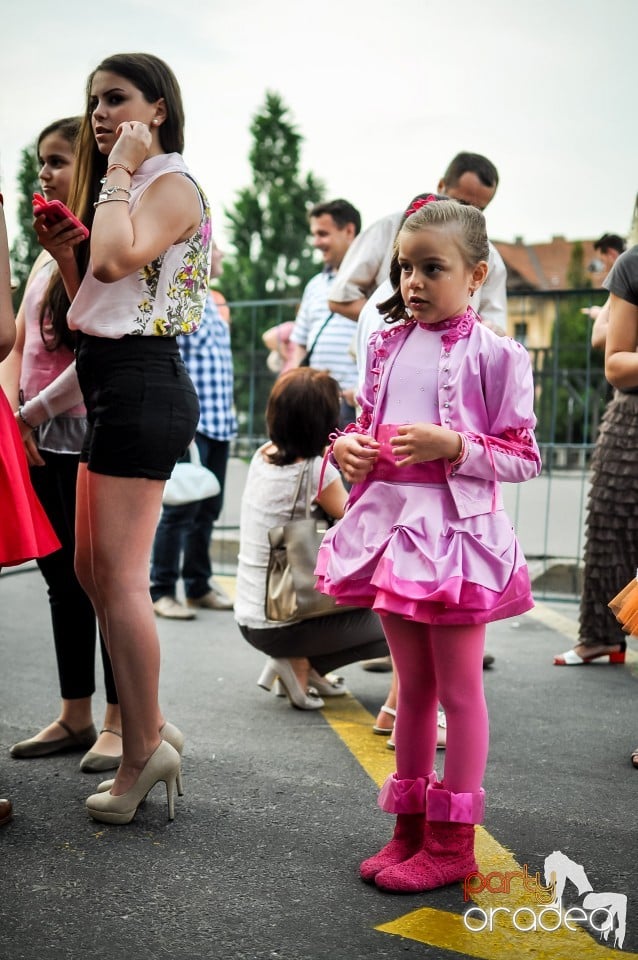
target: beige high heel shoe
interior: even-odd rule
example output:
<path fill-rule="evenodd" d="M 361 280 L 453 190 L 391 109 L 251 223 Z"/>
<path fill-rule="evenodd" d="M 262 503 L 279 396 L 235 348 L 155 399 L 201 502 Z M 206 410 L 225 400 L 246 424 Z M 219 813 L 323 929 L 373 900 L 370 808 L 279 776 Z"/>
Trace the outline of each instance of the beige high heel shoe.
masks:
<path fill-rule="evenodd" d="M 99 822 L 115 824 L 129 824 L 133 819 L 139 806 L 153 787 L 162 780 L 166 786 L 169 820 L 174 820 L 174 792 L 181 761 L 179 754 L 167 741 L 163 739 L 146 763 L 134 785 L 124 794 L 115 796 L 109 792 L 99 792 L 89 796 L 86 802 L 87 811 L 93 819 Z"/>
<path fill-rule="evenodd" d="M 160 729 L 159 733 L 163 740 L 169 743 L 178 753 L 180 757 L 180 762 L 183 752 L 185 739 L 181 731 L 174 725 L 167 721 Z M 177 792 L 180 797 L 184 794 L 181 766 L 181 761 L 180 766 L 177 776 Z"/>
<path fill-rule="evenodd" d="M 161 737 L 173 747 L 177 751 L 181 758 L 183 751 L 185 740 L 181 731 L 174 725 L 170 722 L 166 721 L 159 731 Z M 97 787 L 97 792 L 102 793 L 110 790 L 114 782 L 114 778 L 100 782 Z M 177 778 L 177 792 L 180 797 L 184 795 L 182 772 L 181 771 L 181 763 Z"/>
<path fill-rule="evenodd" d="M 269 692 L 278 678 L 293 707 L 304 710 L 315 710 L 324 707 L 324 702 L 319 696 L 313 695 L 303 689 L 288 659 L 282 658 L 269 658 L 257 681 L 258 685 Z"/>

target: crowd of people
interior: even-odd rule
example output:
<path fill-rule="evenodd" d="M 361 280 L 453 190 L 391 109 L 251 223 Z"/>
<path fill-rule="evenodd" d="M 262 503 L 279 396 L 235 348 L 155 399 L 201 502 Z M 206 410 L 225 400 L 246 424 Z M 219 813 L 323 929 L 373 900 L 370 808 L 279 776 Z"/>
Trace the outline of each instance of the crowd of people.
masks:
<path fill-rule="evenodd" d="M 463 152 L 452 160 L 436 187 L 361 232 L 360 211 L 344 198 L 318 204 L 308 212 L 311 240 L 323 259 L 323 268 L 305 287 L 294 323 L 262 332 L 275 380 L 264 415 L 268 439 L 252 456 L 242 500 L 234 617 L 242 637 L 267 658 L 257 684 L 283 693 L 300 710 L 315 710 L 349 691 L 335 670 L 354 662 L 389 663 L 393 680 L 372 732 L 391 735 L 397 769 L 380 790 L 379 804 L 395 817 L 392 839 L 359 866 L 362 880 L 390 892 L 424 891 L 460 880 L 475 870 L 474 827 L 483 820 L 489 735 L 482 671 L 491 659 L 484 649 L 486 624 L 523 613 L 533 606 L 528 567 L 502 502 L 500 482 L 524 482 L 540 473 L 531 364 L 525 347 L 506 336 L 506 270 L 487 233 L 484 211 L 496 193 L 499 172 L 487 157 Z M 182 733 L 160 710 L 158 617 L 190 621 L 198 609 L 229 610 L 234 603 L 213 577 L 209 542 L 220 514 L 231 443 L 236 434 L 229 306 L 209 285 L 220 273 L 221 253 L 212 239 L 208 198 L 183 161 L 184 115 L 178 82 L 165 62 L 144 53 L 105 58 L 88 76 L 84 114 L 49 123 L 36 140 L 44 198 L 68 204 L 90 235 L 68 217 L 55 223 L 37 213 L 33 224 L 41 247 L 14 322 L 4 217 L 0 221 L 0 485 L 14 521 L 0 529 L 0 565 L 36 560 L 47 586 L 61 700 L 59 717 L 10 749 L 16 760 L 82 750 L 82 772 L 116 771 L 86 799 L 87 812 L 98 823 L 128 824 L 154 784 L 165 783 L 169 819 L 181 784 Z M 610 663 L 624 662 L 626 639 L 607 603 L 635 574 L 633 453 L 626 440 L 638 434 L 638 246 L 609 263 L 609 301 L 595 318 L 594 346 L 606 345 L 606 375 L 617 390 L 604 418 L 594 455 L 579 643 L 554 662 L 579 666 L 606 655 Z M 309 502 L 329 523 L 316 561 L 317 589 L 336 600 L 336 611 L 283 624 L 266 613 L 270 530 L 304 514 Z M 162 504 L 164 484 L 195 442 L 201 461 L 219 481 L 218 494 L 178 505 Z M 101 653 L 106 710 L 98 731 L 92 712 L 97 642 Z M 445 748 L 443 780 L 434 773 L 435 750 Z M 598 243 L 601 256 L 616 248 L 607 235 Z M 11 801 L 2 800 L 0 824 L 11 818 Z"/>

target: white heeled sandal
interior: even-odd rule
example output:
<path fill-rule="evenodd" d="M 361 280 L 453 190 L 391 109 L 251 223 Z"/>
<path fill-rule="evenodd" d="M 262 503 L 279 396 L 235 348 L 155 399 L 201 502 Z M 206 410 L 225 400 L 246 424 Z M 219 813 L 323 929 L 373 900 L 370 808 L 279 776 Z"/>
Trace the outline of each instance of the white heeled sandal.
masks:
<path fill-rule="evenodd" d="M 341 676 L 331 673 L 327 674 L 322 677 L 314 668 L 310 668 L 308 683 L 310 688 L 316 691 L 319 696 L 324 697 L 336 697 L 345 695 L 350 692 L 345 684 L 345 679 Z"/>
<path fill-rule="evenodd" d="M 320 697 L 336 697 L 351 693 L 345 685 L 345 678 L 330 674 L 321 677 L 318 673 L 314 677 L 311 669 L 309 677 L 308 689 L 310 693 Z M 279 678 L 277 678 L 274 685 L 273 691 L 277 697 L 285 697 L 287 694 L 284 686 Z"/>
<path fill-rule="evenodd" d="M 304 691 L 288 660 L 284 658 L 269 658 L 257 682 L 259 686 L 269 692 L 278 678 L 291 704 L 298 709 L 307 710 L 315 710 L 324 707 L 324 701 L 320 698 Z"/>
<path fill-rule="evenodd" d="M 589 664 L 595 660 L 603 659 L 607 658 L 607 663 L 612 664 L 625 664 L 627 644 L 625 640 L 622 640 L 613 646 L 620 649 L 606 649 L 601 646 L 595 653 L 582 656 L 573 648 L 560 655 L 555 656 L 553 661 L 554 665 L 576 666 Z"/>
<path fill-rule="evenodd" d="M 375 723 L 372 728 L 374 734 L 385 736 L 389 736 L 393 731 L 393 727 L 388 727 L 388 728 L 379 726 Z M 395 719 L 397 710 L 384 704 L 380 707 L 380 711 Z"/>

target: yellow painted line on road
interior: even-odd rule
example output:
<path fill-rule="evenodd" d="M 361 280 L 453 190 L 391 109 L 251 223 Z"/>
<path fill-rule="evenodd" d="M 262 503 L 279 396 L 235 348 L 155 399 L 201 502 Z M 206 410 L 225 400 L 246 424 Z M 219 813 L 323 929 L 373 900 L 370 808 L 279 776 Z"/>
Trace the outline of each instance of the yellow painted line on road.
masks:
<path fill-rule="evenodd" d="M 462 916 L 428 908 L 423 908 L 375 928 L 381 932 L 396 935 L 467 956 L 489 960 L 581 960 L 611 960 L 611 957 L 636 959 L 637 954 L 621 952 L 597 942 L 580 930 L 570 933 L 562 928 L 553 932 L 520 932 L 512 927 L 504 929 L 503 925 L 494 923 L 493 929 L 480 932 L 471 932 L 465 927 Z"/>
<path fill-rule="evenodd" d="M 352 695 L 326 699 L 326 704 L 322 714 L 378 788 L 395 769 L 394 753 L 387 748 L 387 737 L 373 734 L 374 718 Z"/>

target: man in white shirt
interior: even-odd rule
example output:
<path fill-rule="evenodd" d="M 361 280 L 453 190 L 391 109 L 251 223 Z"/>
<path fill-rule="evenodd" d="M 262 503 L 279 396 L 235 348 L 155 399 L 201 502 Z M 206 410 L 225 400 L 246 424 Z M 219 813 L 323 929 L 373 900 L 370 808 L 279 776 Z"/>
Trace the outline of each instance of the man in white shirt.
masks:
<path fill-rule="evenodd" d="M 383 323 L 375 305 L 388 298 L 392 291 L 387 281 L 394 240 L 404 217 L 404 211 L 398 211 L 375 222 L 354 241 L 344 257 L 331 289 L 329 307 L 360 323 L 357 332 L 357 354 L 361 361 L 365 355 L 365 347 L 369 334 Z M 498 172 L 493 163 L 481 154 L 459 153 L 450 163 L 437 187 L 438 194 L 484 210 L 495 195 L 498 184 Z M 473 305 L 485 323 L 500 334 L 505 334 L 507 309 L 506 294 L 506 268 L 497 250 L 490 244 L 488 277 Z"/>
<path fill-rule="evenodd" d="M 304 362 L 314 368 L 328 371 L 339 383 L 344 397 L 342 416 L 346 423 L 354 418 L 353 397 L 358 378 L 357 367 L 351 348 L 357 327 L 357 322 L 328 307 L 328 297 L 338 269 L 348 249 L 360 231 L 361 221 L 359 211 L 346 200 L 339 199 L 315 205 L 309 213 L 310 230 L 315 248 L 322 252 L 325 268 L 309 281 L 305 288 L 290 339 L 293 345 L 292 365 L 297 366 Z"/>

